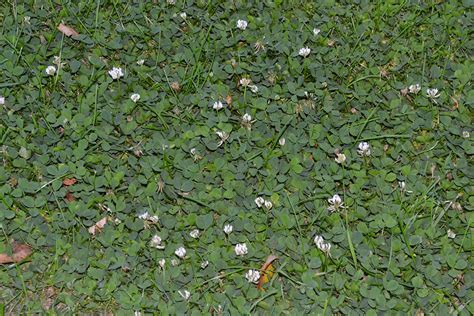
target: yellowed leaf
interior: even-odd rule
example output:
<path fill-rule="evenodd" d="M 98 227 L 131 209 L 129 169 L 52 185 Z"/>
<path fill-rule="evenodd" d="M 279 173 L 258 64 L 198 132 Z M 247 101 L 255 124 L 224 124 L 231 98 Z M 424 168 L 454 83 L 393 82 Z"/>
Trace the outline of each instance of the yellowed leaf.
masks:
<path fill-rule="evenodd" d="M 261 274 L 257 287 L 257 289 L 262 290 L 263 290 L 263 285 L 269 282 L 273 275 L 275 270 L 274 265 L 273 267 L 272 262 L 279 258 L 274 255 L 269 255 L 266 260 L 264 264 L 262 266 L 260 270 Z"/>

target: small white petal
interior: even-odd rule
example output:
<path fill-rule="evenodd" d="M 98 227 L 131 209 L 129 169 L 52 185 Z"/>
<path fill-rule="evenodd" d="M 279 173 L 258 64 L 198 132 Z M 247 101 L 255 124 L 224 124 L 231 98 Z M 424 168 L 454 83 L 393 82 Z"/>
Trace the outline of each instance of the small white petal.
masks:
<path fill-rule="evenodd" d="M 179 247 L 179 248 L 175 250 L 175 253 L 178 257 L 183 258 L 186 256 L 186 249 L 183 247 Z"/>

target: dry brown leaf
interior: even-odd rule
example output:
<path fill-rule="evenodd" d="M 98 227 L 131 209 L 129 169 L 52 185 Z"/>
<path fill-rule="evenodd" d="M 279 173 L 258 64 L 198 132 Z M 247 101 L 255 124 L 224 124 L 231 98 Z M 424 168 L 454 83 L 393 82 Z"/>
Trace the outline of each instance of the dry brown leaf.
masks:
<path fill-rule="evenodd" d="M 104 217 L 93 225 L 88 230 L 90 234 L 94 235 L 99 232 L 104 227 L 107 222 L 107 217 Z"/>
<path fill-rule="evenodd" d="M 69 192 L 67 192 L 65 198 L 68 202 L 70 202 L 75 201 L 75 197 L 74 197 L 73 193 Z"/>
<path fill-rule="evenodd" d="M 69 186 L 74 185 L 77 181 L 77 179 L 73 178 L 65 178 L 63 181 L 63 186 Z"/>
<path fill-rule="evenodd" d="M 74 29 L 62 23 L 58 26 L 58 30 L 64 34 L 66 36 L 79 36 L 79 33 Z"/>
<path fill-rule="evenodd" d="M 22 261 L 28 257 L 32 252 L 32 250 L 30 246 L 26 244 L 16 243 L 18 242 L 13 242 L 13 252 L 11 256 L 7 254 L 1 253 L 0 256 L 0 264 L 17 263 Z"/>
<path fill-rule="evenodd" d="M 269 255 L 266 260 L 264 264 L 262 266 L 260 270 L 261 274 L 257 287 L 257 289 L 262 290 L 263 290 L 262 287 L 264 284 L 269 282 L 274 273 L 274 268 L 272 264 L 272 262 L 279 258 L 274 255 Z"/>

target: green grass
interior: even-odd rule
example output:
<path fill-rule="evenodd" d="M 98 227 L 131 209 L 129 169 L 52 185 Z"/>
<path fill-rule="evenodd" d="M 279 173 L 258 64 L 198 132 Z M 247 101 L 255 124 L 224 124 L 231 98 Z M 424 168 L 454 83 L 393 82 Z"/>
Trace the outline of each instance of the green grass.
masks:
<path fill-rule="evenodd" d="M 278 315 L 283 314 L 398 314 L 473 315 L 473 260 L 472 106 L 471 5 L 466 1 L 317 1 L 177 1 L 175 5 L 162 1 L 88 0 L 25 0 L 0 3 L 0 96 L 6 99 L 0 107 L 0 254 L 11 254 L 12 240 L 32 246 L 32 254 L 20 263 L 0 265 L 0 315 L 106 313 L 129 315 L 136 311 L 146 314 Z M 278 255 L 273 276 L 261 291 L 244 277 L 249 269 L 259 270 L 269 255 Z M 66 64 L 49 77 L 45 71 L 56 55 Z M 336 194 L 342 197 L 344 207 L 330 213 L 328 200 Z M 56 29 L 61 22 L 75 29 L 81 35 L 69 38 Z M 87 230 L 105 216 L 108 223 L 94 236 Z M 332 248 L 323 253 L 313 240 L 319 234 Z M 357 151 L 360 142 L 370 143 L 371 155 L 362 157 Z M 114 81 L 107 71 L 120 66 L 125 76 Z M 272 203 L 272 208 L 258 208 L 254 200 L 259 196 Z M 237 257 L 234 246 L 245 242 L 249 253 Z M 164 249 L 150 247 L 153 235 L 160 235 Z M 433 100 L 425 95 L 428 88 L 438 88 L 440 96 Z M 249 78 L 259 91 L 240 85 L 241 78 Z M 253 117 L 250 130 L 241 120 L 245 112 Z M 418 93 L 407 93 L 403 90 L 417 83 L 422 87 Z M 139 219 L 144 212 L 158 216 L 158 221 Z M 343 164 L 336 163 L 336 150 L 348 157 Z M 303 46 L 312 49 L 307 58 L 297 55 Z M 186 258 L 178 258 L 174 250 L 185 246 Z M 235 27 L 239 19 L 249 22 L 245 31 Z M 225 108 L 215 111 L 211 105 L 221 99 Z M 234 226 L 231 234 L 223 233 L 225 223 Z M 135 92 L 142 96 L 135 104 L 129 97 Z M 77 178 L 76 184 L 65 186 L 64 179 Z M 217 132 L 230 134 L 222 144 Z M 188 234 L 194 229 L 201 231 L 197 239 Z M 190 291 L 187 301 L 179 292 Z"/>

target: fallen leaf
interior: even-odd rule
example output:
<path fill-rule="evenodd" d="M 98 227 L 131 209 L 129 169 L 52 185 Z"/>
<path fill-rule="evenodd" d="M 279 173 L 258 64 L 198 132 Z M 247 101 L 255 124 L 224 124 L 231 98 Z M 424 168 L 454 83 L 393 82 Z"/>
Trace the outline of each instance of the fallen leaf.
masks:
<path fill-rule="evenodd" d="M 76 183 L 77 181 L 77 179 L 73 178 L 65 178 L 63 181 L 63 186 L 70 186 Z"/>
<path fill-rule="evenodd" d="M 72 193 L 68 191 L 66 194 L 65 199 L 69 202 L 75 201 L 75 197 L 74 197 L 73 193 Z"/>
<path fill-rule="evenodd" d="M 104 227 L 107 222 L 107 217 L 104 217 L 93 225 L 88 230 L 90 234 L 94 235 L 99 232 Z"/>
<path fill-rule="evenodd" d="M 16 243 L 18 242 L 13 242 L 13 252 L 11 256 L 7 255 L 9 254 L 0 253 L 0 264 L 15 263 L 21 262 L 22 261 L 28 257 L 32 252 L 32 250 L 30 246 L 26 244 Z"/>
<path fill-rule="evenodd" d="M 64 34 L 64 35 L 69 36 L 79 36 L 79 33 L 77 31 L 70 27 L 62 23 L 58 26 L 58 30 Z"/>
<path fill-rule="evenodd" d="M 227 104 L 230 106 L 232 105 L 233 100 L 232 95 L 228 94 L 225 99 Z"/>
<path fill-rule="evenodd" d="M 275 269 L 272 264 L 278 257 L 274 255 L 269 255 L 266 260 L 265 262 L 260 269 L 261 275 L 256 289 L 263 290 L 262 286 L 266 283 L 268 283 L 272 277 L 274 273 Z"/>

